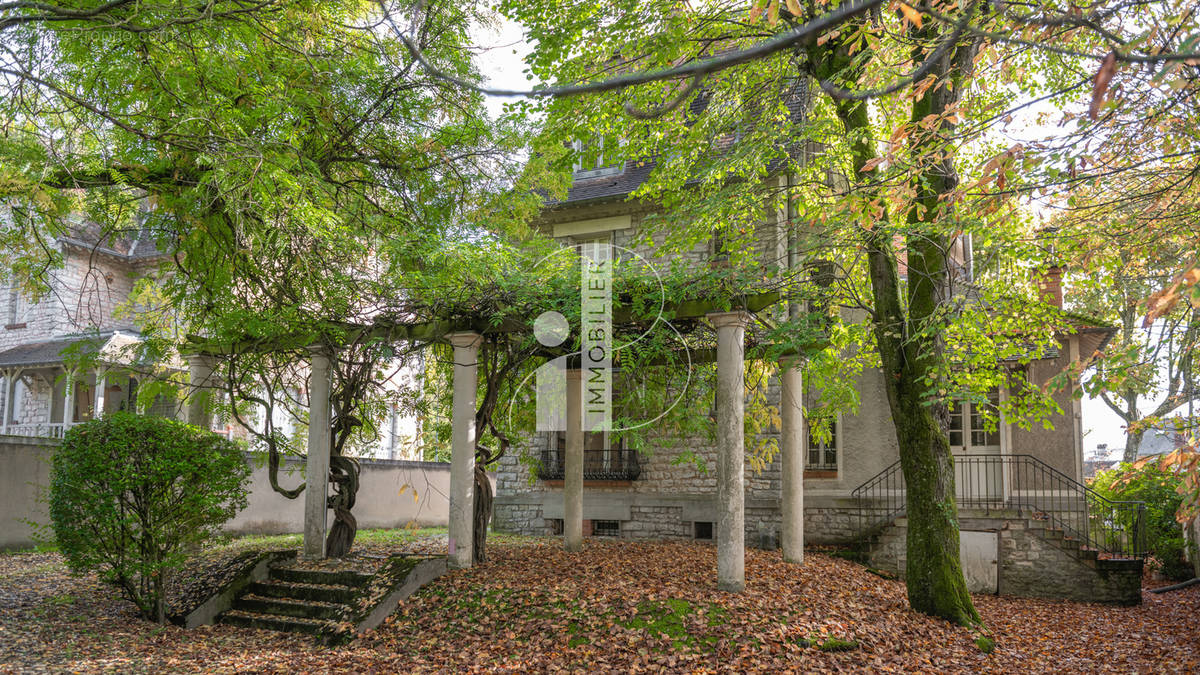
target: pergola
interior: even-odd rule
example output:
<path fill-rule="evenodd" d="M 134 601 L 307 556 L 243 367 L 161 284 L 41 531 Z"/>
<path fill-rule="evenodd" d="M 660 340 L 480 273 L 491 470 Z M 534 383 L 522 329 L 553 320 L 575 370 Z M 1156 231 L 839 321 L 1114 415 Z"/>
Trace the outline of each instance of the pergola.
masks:
<path fill-rule="evenodd" d="M 744 554 L 744 360 L 777 357 L 780 363 L 782 551 L 786 562 L 803 562 L 803 516 L 802 379 L 800 365 L 807 350 L 823 347 L 823 342 L 803 349 L 777 350 L 765 343 L 746 345 L 746 331 L 758 313 L 780 301 L 777 291 L 740 296 L 722 301 L 692 301 L 676 303 L 666 308 L 673 320 L 685 320 L 710 325 L 716 337 L 716 347 L 689 351 L 692 363 L 716 362 L 717 506 L 718 589 L 737 592 L 745 587 Z M 498 327 L 481 322 L 443 320 L 407 323 L 389 320 L 366 326 L 341 326 L 386 339 L 450 343 L 453 348 L 451 473 L 450 479 L 448 556 L 451 567 L 468 568 L 473 562 L 474 490 L 478 357 L 484 334 L 526 331 L 532 327 L 503 321 Z M 189 353 L 190 379 L 195 392 L 203 392 L 213 379 L 212 357 L 244 349 L 285 350 L 307 347 L 311 359 L 303 556 L 315 559 L 324 558 L 328 523 L 327 502 L 331 436 L 330 355 L 321 347 L 311 346 L 311 337 L 299 336 L 267 346 L 255 342 L 219 346 L 195 337 Z M 564 546 L 567 551 L 580 551 L 583 538 L 584 439 L 579 365 L 568 371 L 566 447 L 564 457 Z M 211 415 L 203 395 L 193 394 L 188 405 L 188 422 L 205 427 Z M 613 309 L 613 325 L 635 323 L 649 319 L 618 307 Z"/>

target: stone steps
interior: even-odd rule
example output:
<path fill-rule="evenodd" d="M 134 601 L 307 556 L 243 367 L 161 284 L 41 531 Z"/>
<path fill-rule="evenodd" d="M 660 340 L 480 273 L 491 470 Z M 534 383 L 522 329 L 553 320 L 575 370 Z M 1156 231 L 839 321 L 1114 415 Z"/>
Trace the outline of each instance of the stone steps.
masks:
<path fill-rule="evenodd" d="M 321 584 L 281 582 L 272 580 L 265 582 L 256 582 L 250 586 L 249 592 L 256 595 L 269 597 L 332 603 L 348 604 L 358 594 L 358 589 L 352 587 L 334 584 Z"/>
<path fill-rule="evenodd" d="M 220 623 L 240 627 L 318 635 L 323 634 L 328 628 L 327 623 L 321 620 L 282 616 L 271 614 L 251 612 L 234 609 L 223 614 L 220 619 Z"/>
<path fill-rule="evenodd" d="M 402 600 L 447 571 L 445 556 L 396 556 L 387 560 L 374 575 L 351 571 L 317 570 L 285 565 L 274 566 L 254 577 L 261 580 L 238 587 L 237 595 L 218 618 L 219 623 L 243 627 L 314 635 L 324 644 L 338 644 L 348 641 L 361 632 L 375 628 L 391 614 Z M 359 603 L 369 591 L 374 601 L 361 607 Z"/>
<path fill-rule="evenodd" d="M 348 605 L 337 603 L 322 603 L 289 599 L 265 597 L 246 595 L 236 600 L 233 606 L 234 610 L 263 614 L 301 618 L 319 619 L 326 620 L 336 618 L 341 610 Z"/>
<path fill-rule="evenodd" d="M 251 583 L 234 602 L 232 608 L 219 617 L 222 623 L 238 626 L 317 635 L 324 635 L 330 631 L 329 622 L 350 614 L 350 605 L 373 579 L 373 575 L 351 571 L 327 571 L 275 566 L 269 572 L 267 580 Z"/>
<path fill-rule="evenodd" d="M 284 567 L 272 569 L 271 579 L 278 581 L 303 584 L 336 585 L 360 588 L 373 578 L 372 574 L 353 571 L 330 571 L 312 570 Z"/>

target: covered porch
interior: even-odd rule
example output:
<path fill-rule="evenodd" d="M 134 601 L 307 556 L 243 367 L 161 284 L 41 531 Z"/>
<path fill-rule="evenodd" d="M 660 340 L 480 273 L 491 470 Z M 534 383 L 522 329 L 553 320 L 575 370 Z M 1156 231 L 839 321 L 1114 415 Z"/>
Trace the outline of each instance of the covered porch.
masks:
<path fill-rule="evenodd" d="M 136 409 L 138 378 L 124 372 L 129 358 L 121 358 L 139 337 L 129 333 L 115 332 L 99 341 L 81 337 L 68 337 L 22 345 L 0 352 L 0 434 L 13 436 L 59 438 L 73 425 L 119 411 Z M 74 351 L 99 353 L 92 368 L 77 368 L 70 365 L 66 356 Z M 159 401 L 144 413 L 175 417 L 175 406 L 170 401 Z"/>

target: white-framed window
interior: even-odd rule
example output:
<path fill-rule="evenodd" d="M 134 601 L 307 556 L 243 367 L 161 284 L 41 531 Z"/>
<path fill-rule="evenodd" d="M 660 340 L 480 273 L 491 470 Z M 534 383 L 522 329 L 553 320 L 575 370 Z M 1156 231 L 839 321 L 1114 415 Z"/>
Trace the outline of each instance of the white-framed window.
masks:
<path fill-rule="evenodd" d="M 999 391 L 994 389 L 988 393 L 988 402 L 980 404 L 967 401 L 952 401 L 949 411 L 948 437 L 951 448 L 960 449 L 968 447 L 1000 447 L 1000 437 L 998 423 L 994 429 L 988 430 L 985 417 L 988 408 L 995 410 L 999 402 Z"/>
<path fill-rule="evenodd" d="M 606 140 L 602 137 L 589 141 L 576 140 L 572 144 L 572 149 L 576 155 L 573 165 L 573 174 L 575 179 L 586 179 L 621 174 L 624 170 L 624 163 L 616 158 L 606 157 L 605 148 Z M 610 140 L 606 142 L 610 148 L 609 155 L 613 155 L 611 146 L 616 142 Z"/>
<path fill-rule="evenodd" d="M 813 433 L 813 427 L 810 420 L 806 420 L 805 427 L 806 443 L 805 470 L 812 471 L 838 471 L 841 430 L 840 431 L 841 416 L 839 415 L 829 422 L 829 439 L 824 439 Z"/>
<path fill-rule="evenodd" d="M 9 288 L 7 314 L 7 325 L 14 327 L 18 327 L 26 323 L 30 307 L 30 303 L 25 298 L 17 284 L 13 283 Z"/>

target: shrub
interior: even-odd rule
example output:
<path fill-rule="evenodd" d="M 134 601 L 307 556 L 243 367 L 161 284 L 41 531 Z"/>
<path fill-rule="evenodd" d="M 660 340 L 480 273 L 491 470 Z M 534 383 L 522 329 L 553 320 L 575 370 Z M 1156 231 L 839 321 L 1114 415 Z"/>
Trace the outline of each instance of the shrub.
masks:
<path fill-rule="evenodd" d="M 1182 527 L 1175 518 L 1183 497 L 1178 490 L 1183 477 L 1173 473 L 1161 471 L 1155 463 L 1134 469 L 1129 463 L 1122 463 L 1115 469 L 1100 473 L 1091 486 L 1101 495 L 1112 500 L 1129 500 L 1146 502 L 1146 512 L 1143 524 L 1147 547 L 1153 558 L 1161 564 L 1163 574 L 1169 578 L 1181 580 L 1191 578 L 1192 566 L 1184 559 L 1185 544 Z"/>
<path fill-rule="evenodd" d="M 52 527 L 57 544 L 72 572 L 99 571 L 103 579 L 116 583 L 147 619 L 165 622 L 165 575 L 183 562 L 185 549 L 214 535 L 220 526 L 245 507 L 249 467 L 239 447 L 218 435 L 172 420 L 122 412 L 71 427 L 53 458 L 49 504 Z"/>

